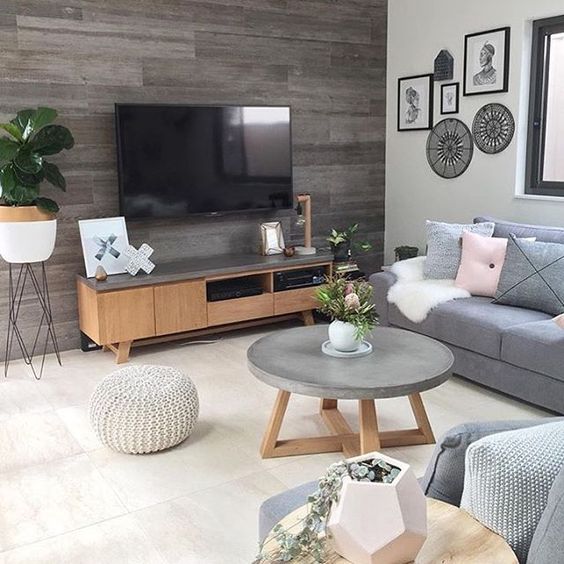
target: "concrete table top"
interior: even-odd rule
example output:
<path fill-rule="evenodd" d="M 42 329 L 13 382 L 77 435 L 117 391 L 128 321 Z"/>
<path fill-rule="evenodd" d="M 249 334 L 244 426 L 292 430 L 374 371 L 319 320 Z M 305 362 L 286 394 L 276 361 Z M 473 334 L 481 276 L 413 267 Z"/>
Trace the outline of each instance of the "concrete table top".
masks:
<path fill-rule="evenodd" d="M 384 327 L 374 329 L 371 335 L 365 338 L 373 344 L 373 354 L 359 358 L 336 358 L 325 355 L 321 350 L 322 343 L 328 339 L 327 324 L 278 331 L 264 337 L 252 344 L 247 353 L 249 369 L 258 379 L 273 387 L 293 393 L 323 398 L 342 399 L 374 399 L 404 396 L 431 389 L 445 382 L 450 377 L 454 359 L 450 350 L 442 344 L 428 337 L 399 329 Z"/>

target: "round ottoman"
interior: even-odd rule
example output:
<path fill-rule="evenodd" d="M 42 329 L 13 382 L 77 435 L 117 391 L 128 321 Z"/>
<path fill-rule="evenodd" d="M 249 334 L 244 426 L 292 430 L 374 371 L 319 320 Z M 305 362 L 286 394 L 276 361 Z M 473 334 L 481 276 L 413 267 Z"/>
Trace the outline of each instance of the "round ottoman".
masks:
<path fill-rule="evenodd" d="M 97 387 L 90 401 L 90 418 L 92 426 L 103 444 L 119 452 L 138 454 L 159 451 L 176 445 L 184 440 L 191 434 L 199 414 L 199 402 L 196 388 L 191 380 L 181 372 L 171 367 L 147 365 L 133 365 L 118 370 L 107 376 Z"/>

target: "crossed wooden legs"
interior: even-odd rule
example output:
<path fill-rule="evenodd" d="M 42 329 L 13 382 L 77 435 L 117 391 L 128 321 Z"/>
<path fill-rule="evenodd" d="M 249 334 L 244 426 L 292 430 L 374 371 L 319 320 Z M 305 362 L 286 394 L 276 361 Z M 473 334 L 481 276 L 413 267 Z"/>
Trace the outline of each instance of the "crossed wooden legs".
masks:
<path fill-rule="evenodd" d="M 374 400 L 359 400 L 359 433 L 354 433 L 338 409 L 338 401 L 333 399 L 322 399 L 320 405 L 320 415 L 332 434 L 327 436 L 279 440 L 279 435 L 290 397 L 290 392 L 279 390 L 270 419 L 262 442 L 260 451 L 263 458 L 268 458 L 341 451 L 348 458 L 387 447 L 434 443 L 435 439 L 420 394 L 416 393 L 408 396 L 418 428 L 403 430 L 379 432 Z"/>

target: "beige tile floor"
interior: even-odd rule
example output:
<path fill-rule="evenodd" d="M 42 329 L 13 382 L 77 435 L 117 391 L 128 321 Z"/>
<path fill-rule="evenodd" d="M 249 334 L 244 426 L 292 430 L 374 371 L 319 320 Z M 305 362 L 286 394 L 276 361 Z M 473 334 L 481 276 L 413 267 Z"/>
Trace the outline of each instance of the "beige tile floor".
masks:
<path fill-rule="evenodd" d="M 58 367 L 50 357 L 44 378 L 36 383 L 20 361 L 12 364 L 8 378 L 0 380 L 0 564 L 128 563 L 249 564 L 255 554 L 258 506 L 265 498 L 320 475 L 329 464 L 341 457 L 331 454 L 267 460 L 260 459 L 258 448 L 276 391 L 255 380 L 246 367 L 246 348 L 268 329 L 227 334 L 214 344 L 173 344 L 135 349 L 131 362 L 172 365 L 186 372 L 198 386 L 201 405 L 200 421 L 193 435 L 181 446 L 159 454 L 139 456 L 123 455 L 104 448 L 90 429 L 88 418 L 88 400 L 95 386 L 105 375 L 116 368 L 110 353 L 70 351 L 63 354 L 63 368 Z M 533 418 L 549 415 L 540 410 L 456 378 L 423 395 L 436 435 L 456 424 L 474 420 Z M 317 415 L 317 402 L 314 398 L 292 397 L 283 433 L 295 436 L 326 432 Z M 380 422 L 382 429 L 412 426 L 406 399 L 378 401 Z M 433 447 L 427 445 L 386 450 L 390 454 L 411 463 L 418 474 L 423 472 Z M 345 415 L 355 428 L 356 405 L 352 402 L 342 402 Z"/>

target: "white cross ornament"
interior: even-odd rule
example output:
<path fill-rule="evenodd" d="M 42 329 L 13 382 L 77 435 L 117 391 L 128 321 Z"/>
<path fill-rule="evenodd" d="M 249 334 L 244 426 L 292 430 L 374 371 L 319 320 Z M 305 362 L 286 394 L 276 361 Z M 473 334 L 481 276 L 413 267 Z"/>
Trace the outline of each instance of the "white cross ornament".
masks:
<path fill-rule="evenodd" d="M 150 274 L 156 266 L 149 258 L 153 253 L 154 249 L 144 242 L 137 251 L 131 244 L 124 250 L 124 254 L 130 258 L 129 262 L 126 266 L 126 270 L 130 275 L 135 276 L 138 274 L 139 270 L 143 270 L 145 273 Z"/>

